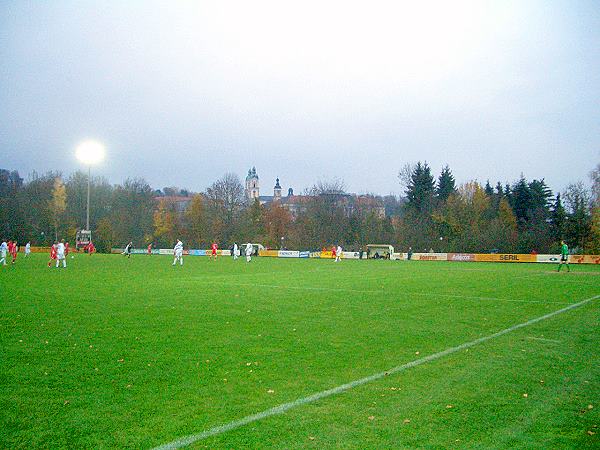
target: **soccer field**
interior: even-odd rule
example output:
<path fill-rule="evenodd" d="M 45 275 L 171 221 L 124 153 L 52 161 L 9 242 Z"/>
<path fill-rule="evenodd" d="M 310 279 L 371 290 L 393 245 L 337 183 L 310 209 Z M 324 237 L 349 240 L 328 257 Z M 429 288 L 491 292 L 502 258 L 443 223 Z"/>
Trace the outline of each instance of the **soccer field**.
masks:
<path fill-rule="evenodd" d="M 249 264 L 224 257 L 215 262 L 203 257 L 186 257 L 184 267 L 173 267 L 169 256 L 76 255 L 66 270 L 46 267 L 47 255 L 34 255 L 26 261 L 20 254 L 16 267 L 0 267 L 0 448 L 145 448 L 191 442 L 191 448 L 598 448 L 600 428 L 600 266 L 573 266 L 570 273 L 556 273 L 556 265 L 393 261 L 347 261 L 256 258 Z"/>

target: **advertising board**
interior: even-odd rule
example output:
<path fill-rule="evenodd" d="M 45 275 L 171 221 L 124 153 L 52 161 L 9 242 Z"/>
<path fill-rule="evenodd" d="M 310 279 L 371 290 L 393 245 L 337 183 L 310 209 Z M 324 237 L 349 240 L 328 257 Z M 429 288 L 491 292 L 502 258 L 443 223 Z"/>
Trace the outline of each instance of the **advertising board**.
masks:
<path fill-rule="evenodd" d="M 359 253 L 357 252 L 342 252 L 342 258 L 345 259 L 359 259 Z"/>
<path fill-rule="evenodd" d="M 560 260 L 560 255 L 541 254 L 537 254 L 536 261 L 539 263 L 552 263 L 557 264 Z"/>
<path fill-rule="evenodd" d="M 447 261 L 447 253 L 415 253 L 411 256 L 413 260 L 428 261 Z"/>
<path fill-rule="evenodd" d="M 259 250 L 259 256 L 270 257 L 278 257 L 279 251 L 275 250 Z"/>
<path fill-rule="evenodd" d="M 280 250 L 278 253 L 278 257 L 283 258 L 298 258 L 300 252 L 298 251 L 294 251 Z"/>
<path fill-rule="evenodd" d="M 537 255 L 527 254 L 475 254 L 475 261 L 480 262 L 537 262 Z"/>
<path fill-rule="evenodd" d="M 310 252 L 306 251 L 303 251 L 299 252 L 299 257 L 302 258 L 309 258 L 310 256 Z"/>
<path fill-rule="evenodd" d="M 468 262 L 472 262 L 476 261 L 475 254 L 463 253 L 448 253 L 448 257 L 447 260 L 450 261 Z"/>
<path fill-rule="evenodd" d="M 570 255 L 569 263 L 580 264 L 600 264 L 600 255 Z"/>

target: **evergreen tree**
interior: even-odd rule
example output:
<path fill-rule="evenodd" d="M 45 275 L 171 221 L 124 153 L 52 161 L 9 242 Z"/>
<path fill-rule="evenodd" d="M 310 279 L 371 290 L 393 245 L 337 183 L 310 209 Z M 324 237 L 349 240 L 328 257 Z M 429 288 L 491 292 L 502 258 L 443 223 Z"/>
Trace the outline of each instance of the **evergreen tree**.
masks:
<path fill-rule="evenodd" d="M 562 204 L 561 197 L 561 193 L 558 193 L 552 209 L 551 216 L 551 222 L 553 226 L 554 230 L 554 235 L 556 242 L 564 239 L 565 228 L 566 218 L 566 212 Z"/>
<path fill-rule="evenodd" d="M 436 194 L 439 201 L 445 202 L 451 194 L 456 193 L 455 180 L 449 168 L 449 166 L 445 166 L 442 171 L 439 177 L 436 190 Z"/>
<path fill-rule="evenodd" d="M 512 208 L 518 221 L 522 223 L 528 220 L 530 209 L 531 211 L 532 200 L 532 196 L 530 188 L 523 175 L 521 177 L 513 186 L 509 197 L 509 201 Z"/>
<path fill-rule="evenodd" d="M 489 197 L 491 198 L 492 197 L 494 193 L 493 189 L 490 184 L 489 180 L 487 180 L 484 190 L 485 194 Z"/>
<path fill-rule="evenodd" d="M 414 211 L 420 213 L 428 213 L 432 208 L 435 189 L 434 179 L 431 173 L 430 167 L 426 163 L 422 164 L 418 162 L 412 174 L 410 182 L 406 192 L 408 202 L 407 206 Z"/>
<path fill-rule="evenodd" d="M 496 195 L 500 198 L 502 198 L 504 195 L 504 193 L 502 185 L 500 182 L 497 182 L 496 189 Z"/>
<path fill-rule="evenodd" d="M 531 197 L 531 208 L 535 210 L 535 209 L 539 209 L 543 211 L 547 214 L 550 214 L 550 209 L 551 201 L 553 194 L 549 187 L 548 187 L 543 179 L 539 180 L 533 180 L 529 185 Z"/>

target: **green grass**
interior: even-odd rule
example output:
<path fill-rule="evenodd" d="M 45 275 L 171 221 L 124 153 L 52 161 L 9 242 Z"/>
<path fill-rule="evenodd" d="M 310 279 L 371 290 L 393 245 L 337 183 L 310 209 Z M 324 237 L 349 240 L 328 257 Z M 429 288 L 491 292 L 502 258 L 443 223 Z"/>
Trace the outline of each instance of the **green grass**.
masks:
<path fill-rule="evenodd" d="M 0 448 L 151 448 L 417 359 L 496 332 L 600 294 L 600 267 L 574 266 L 571 273 L 555 273 L 556 265 L 417 262 L 254 259 L 251 264 L 226 258 L 213 262 L 201 257 L 187 257 L 183 267 L 172 267 L 168 256 L 77 255 L 65 271 L 46 267 L 47 255 L 35 255 L 28 261 L 20 255 L 17 266 L 0 269 Z M 587 448 L 599 448 L 600 372 L 600 302 L 599 298 L 579 308 L 413 368 L 195 443 L 192 448 Z"/>

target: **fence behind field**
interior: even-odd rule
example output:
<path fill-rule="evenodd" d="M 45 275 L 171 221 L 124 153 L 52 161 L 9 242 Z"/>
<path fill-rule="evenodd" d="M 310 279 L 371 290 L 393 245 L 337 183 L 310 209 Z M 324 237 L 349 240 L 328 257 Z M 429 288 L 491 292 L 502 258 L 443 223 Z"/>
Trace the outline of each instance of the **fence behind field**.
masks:
<path fill-rule="evenodd" d="M 512 263 L 552 263 L 557 264 L 560 260 L 560 254 L 511 254 L 495 253 L 491 254 L 473 253 L 412 253 L 410 261 L 441 261 L 464 262 L 489 262 Z M 332 259 L 333 255 L 331 251 L 319 252 L 283 250 L 260 250 L 258 256 L 264 257 L 285 258 L 309 258 Z M 569 255 L 570 264 L 600 264 L 600 255 Z M 185 256 L 211 256 L 212 252 L 210 249 L 191 249 L 183 251 Z M 173 249 L 152 249 L 150 255 L 173 255 Z M 341 259 L 360 259 L 360 252 L 350 252 L 344 251 Z M 392 260 L 408 261 L 408 253 L 394 253 Z M 132 254 L 139 255 L 148 255 L 147 249 L 132 249 Z M 31 247 L 32 252 L 49 252 L 49 248 L 43 247 Z M 217 256 L 231 256 L 230 250 L 217 250 Z M 110 252 L 116 254 L 123 253 L 123 248 L 113 248 Z M 367 260 L 366 252 L 363 252 L 362 259 Z"/>

